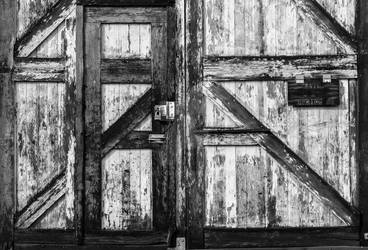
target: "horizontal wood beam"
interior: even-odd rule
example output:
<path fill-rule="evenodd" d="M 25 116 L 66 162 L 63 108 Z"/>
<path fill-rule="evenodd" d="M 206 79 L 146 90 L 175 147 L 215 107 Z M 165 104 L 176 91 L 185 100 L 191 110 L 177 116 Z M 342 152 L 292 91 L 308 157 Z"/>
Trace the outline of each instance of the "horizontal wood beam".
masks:
<path fill-rule="evenodd" d="M 152 84 L 152 68 L 150 59 L 103 59 L 101 63 L 101 84 L 110 84 L 114 83 L 123 84 Z"/>
<path fill-rule="evenodd" d="M 13 81 L 22 82 L 65 82 L 65 63 L 64 59 L 45 59 L 39 60 L 41 59 L 21 58 L 17 58 L 15 63 L 13 75 Z"/>
<path fill-rule="evenodd" d="M 64 169 L 49 183 L 28 203 L 26 207 L 21 210 L 18 214 L 15 226 L 21 229 L 28 229 L 46 212 L 58 201 L 65 195 L 66 191 L 66 169 Z"/>
<path fill-rule="evenodd" d="M 18 244 L 41 244 L 39 243 L 48 244 L 74 244 L 75 242 L 75 235 L 74 230 L 36 230 L 38 231 L 30 230 L 16 230 L 14 234 L 14 241 Z M 47 235 L 47 237 L 44 236 Z"/>
<path fill-rule="evenodd" d="M 312 169 L 292 150 L 275 135 L 272 133 L 249 133 L 250 137 L 265 150 L 287 170 L 291 173 L 326 206 L 332 210 L 338 217 L 348 225 L 356 225 L 358 222 L 358 211 L 354 208 L 330 185 Z M 215 83 L 207 82 L 203 82 L 203 93 L 211 100 L 232 119 L 236 122 L 240 122 L 248 129 L 268 129 L 256 118 L 240 103 L 228 92 L 221 86 Z"/>
<path fill-rule="evenodd" d="M 129 245 L 133 246 L 136 245 L 146 246 L 163 245 L 167 245 L 167 240 L 168 234 L 163 232 L 145 232 L 108 232 L 86 233 L 85 240 L 86 244 L 114 245 L 116 244 Z"/>
<path fill-rule="evenodd" d="M 322 76 L 324 74 L 329 74 L 337 78 L 357 78 L 357 56 L 353 55 L 339 56 L 324 56 L 302 57 L 297 57 L 291 56 L 287 57 L 208 57 L 204 58 L 204 80 L 231 81 L 271 80 L 289 80 L 295 78 L 296 75 L 302 74 L 308 77 Z"/>
<path fill-rule="evenodd" d="M 173 5 L 175 2 L 175 0 L 77 0 L 77 4 L 88 6 L 114 6 L 118 7 L 120 6 L 124 7 L 137 6 L 145 6 L 149 7 L 156 6 L 164 6 Z"/>
<path fill-rule="evenodd" d="M 336 228 L 290 228 L 268 229 L 264 228 L 258 229 L 222 229 L 204 228 L 205 248 L 224 248 L 257 247 L 304 247 L 327 246 L 359 246 L 359 228 L 355 227 L 338 227 Z"/>
<path fill-rule="evenodd" d="M 256 146 L 258 145 L 252 138 L 249 134 L 245 134 L 239 133 L 240 134 L 230 133 L 224 133 L 216 134 L 213 133 L 209 134 L 201 134 L 202 140 L 204 146 Z"/>
<path fill-rule="evenodd" d="M 21 57 L 27 57 L 48 37 L 65 19 L 75 8 L 76 0 L 60 0 L 54 7 L 33 26 L 29 30 L 26 34 L 17 41 L 15 47 L 15 55 Z"/>
<path fill-rule="evenodd" d="M 121 20 L 124 20 L 124 23 L 153 23 L 166 24 L 167 20 L 167 13 L 166 8 L 137 8 L 127 8 L 105 7 L 87 7 L 85 10 L 85 22 L 90 23 L 121 23 Z"/>
<path fill-rule="evenodd" d="M 357 53 L 357 49 L 358 47 L 354 37 L 334 18 L 315 0 L 293 0 L 298 7 L 299 13 L 302 17 L 311 19 L 321 30 L 324 34 L 334 42 L 338 48 L 342 50 L 347 54 L 352 54 Z"/>
<path fill-rule="evenodd" d="M 127 110 L 125 114 L 124 114 L 102 134 L 102 154 L 105 155 L 118 145 L 120 141 L 126 137 L 129 134 L 151 113 L 152 109 L 152 94 L 153 90 L 149 89 L 134 105 Z"/>

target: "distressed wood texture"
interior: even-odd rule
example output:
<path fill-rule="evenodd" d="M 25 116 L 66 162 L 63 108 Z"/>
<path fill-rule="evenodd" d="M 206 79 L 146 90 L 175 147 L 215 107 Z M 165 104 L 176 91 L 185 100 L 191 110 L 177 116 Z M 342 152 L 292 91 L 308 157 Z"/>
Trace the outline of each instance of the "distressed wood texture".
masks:
<path fill-rule="evenodd" d="M 282 247 L 282 249 L 288 249 L 296 247 L 303 247 L 294 249 L 314 249 L 313 247 L 317 247 L 316 249 L 326 249 L 320 247 L 323 246 L 331 246 L 327 249 L 339 249 L 332 246 L 350 246 L 349 249 L 352 249 L 360 244 L 357 235 L 358 228 L 350 227 L 340 227 L 338 228 L 321 228 L 275 229 L 256 229 L 236 230 L 216 229 L 206 228 L 205 230 L 206 248 L 239 248 L 243 247 L 248 249 L 253 247 L 256 248 L 272 247 L 272 249 Z"/>
<path fill-rule="evenodd" d="M 203 75 L 206 80 L 225 81 L 280 80 L 292 80 L 298 75 L 303 75 L 306 77 L 320 77 L 325 74 L 328 74 L 335 78 L 357 78 L 357 56 L 343 56 L 337 56 L 289 57 L 217 57 L 208 57 L 204 59 L 203 66 Z"/>
<path fill-rule="evenodd" d="M 18 0 L 18 30 L 17 37 L 19 38 L 26 33 L 28 29 L 35 25 L 35 23 L 51 9 L 58 1 L 59 0 Z"/>
<path fill-rule="evenodd" d="M 165 8 L 122 8 L 106 7 L 102 8 L 94 7 L 90 7 L 86 9 L 86 22 L 92 22 L 115 23 L 121 23 L 122 18 L 127 23 L 165 23 L 167 20 L 167 14 Z"/>
<path fill-rule="evenodd" d="M 272 133 L 250 133 L 249 135 L 273 158 L 283 166 L 293 162 L 290 166 L 299 168 L 295 173 L 293 169 L 285 168 L 289 171 L 294 172 L 295 177 L 302 183 L 325 205 L 331 208 L 340 219 L 349 225 L 356 222 L 355 213 L 350 206 L 342 197 L 346 199 L 351 203 L 355 201 L 356 178 L 355 159 L 355 150 L 351 151 L 349 140 L 354 145 L 354 140 L 349 135 L 351 127 L 356 122 L 350 123 L 350 120 L 343 121 L 338 117 L 331 128 L 328 121 L 317 122 L 319 135 L 316 136 L 315 128 L 296 121 L 299 124 L 295 135 L 294 128 L 288 128 L 288 124 L 295 121 L 291 120 L 286 123 L 282 123 L 282 116 L 276 116 L 277 123 L 269 122 L 271 117 L 267 113 L 273 114 L 272 108 L 278 109 L 275 100 L 262 98 L 265 103 L 272 105 L 262 113 L 267 118 L 261 122 L 254 116 L 238 101 L 234 97 L 235 91 L 228 92 L 218 85 L 206 83 L 204 89 L 207 96 L 224 112 L 233 120 L 227 123 L 219 117 L 214 117 L 212 111 L 207 112 L 206 125 L 210 126 L 218 121 L 223 125 L 233 125 L 253 129 L 264 129 L 271 128 Z M 314 216 L 308 212 L 298 214 L 301 219 L 308 220 Z M 343 119 L 349 119 L 350 109 L 346 107 L 343 115 Z M 286 197 L 280 200 L 285 203 L 286 210 L 292 207 L 291 202 L 285 202 Z M 341 193 L 340 194 L 328 185 L 320 176 L 322 176 Z M 340 106 L 348 105 L 348 94 Z M 329 109 L 329 115 L 339 117 L 340 111 L 335 114 Z M 271 90 L 262 85 L 261 89 L 270 94 Z M 299 226 L 298 222 L 289 222 L 288 226 Z M 312 112 L 306 121 L 312 122 Z M 291 186 L 289 193 L 299 188 Z M 317 119 L 325 119 L 329 116 L 317 117 Z M 319 189 L 318 185 L 325 185 L 325 188 Z M 303 179 L 303 172 L 307 174 L 307 178 Z M 283 129 L 287 129 L 286 133 L 282 134 Z M 331 226 L 338 222 L 331 221 Z M 309 169 L 309 165 L 313 166 L 313 170 Z M 283 89 L 273 89 L 277 92 Z M 321 126 L 327 126 L 324 131 Z M 280 97 L 276 101 L 283 101 Z M 283 149 L 278 151 L 277 146 Z M 285 114 L 285 119 L 290 117 Z M 280 162 L 284 154 L 285 158 Z M 267 163 L 261 165 L 267 167 Z M 351 87 L 355 89 L 355 84 Z M 295 213 L 290 213 L 295 217 Z"/>
<path fill-rule="evenodd" d="M 31 59 L 27 58 L 21 59 L 17 58 L 14 69 L 13 78 L 14 81 L 21 82 L 65 82 L 65 61 L 60 59 L 35 59 L 31 58 Z"/>
<path fill-rule="evenodd" d="M 120 237 L 106 237 L 105 241 L 119 242 L 123 244 L 131 244 L 133 238 L 127 232 L 138 231 L 146 231 L 163 232 L 168 231 L 171 222 L 169 211 L 170 206 L 168 187 L 173 184 L 168 163 L 168 148 L 165 143 L 159 147 L 148 143 L 148 133 L 163 133 L 170 130 L 162 128 L 160 123 L 152 121 L 153 104 L 165 100 L 170 85 L 166 85 L 167 63 L 166 10 L 159 8 L 97 8 L 87 7 L 86 12 L 86 52 L 86 86 L 94 85 L 88 91 L 91 104 L 87 105 L 86 118 L 94 128 L 86 128 L 87 136 L 97 137 L 92 145 L 88 142 L 86 148 L 88 161 L 86 178 L 87 182 L 87 217 L 95 222 L 87 227 L 87 234 L 101 232 L 102 242 L 107 231 L 125 231 Z M 142 240 L 133 244 L 145 245 L 145 236 L 142 232 Z M 99 236 L 90 236 L 92 241 L 99 240 Z M 100 205 L 102 218 L 98 218 Z"/>
<path fill-rule="evenodd" d="M 13 248 L 14 215 L 15 205 L 14 197 L 15 193 L 14 187 L 15 183 L 14 165 L 15 165 L 14 143 L 15 133 L 14 125 L 15 121 L 15 104 L 14 100 L 15 90 L 11 72 L 13 65 L 13 48 L 16 36 L 17 28 L 17 21 L 16 17 L 17 7 L 16 1 L 10 0 L 5 0 L 0 2 L 0 77 L 0 165 L 0 250 L 9 250 Z"/>
<path fill-rule="evenodd" d="M 186 31 L 185 44 L 186 58 L 185 56 L 186 67 L 185 78 L 186 82 L 185 89 L 186 96 L 185 101 L 186 122 L 185 123 L 185 142 L 186 146 L 185 155 L 185 160 L 187 189 L 187 226 L 188 248 L 199 249 L 204 247 L 204 235 L 203 228 L 205 217 L 205 197 L 205 191 L 204 193 L 205 184 L 203 180 L 204 168 L 204 150 L 198 142 L 194 131 L 204 127 L 204 117 L 205 111 L 203 105 L 205 101 L 203 97 L 196 89 L 200 83 L 202 74 L 201 69 L 201 58 L 203 54 L 203 29 L 202 25 L 203 21 L 203 5 L 202 1 L 186 1 L 185 8 L 186 21 L 185 26 Z"/>
<path fill-rule="evenodd" d="M 355 18 L 357 18 L 355 10 L 356 10 L 357 5 L 357 1 L 355 0 L 317 0 L 318 3 L 333 17 L 343 26 L 344 26 L 347 31 L 352 34 L 355 34 L 356 30 L 355 23 Z"/>
<path fill-rule="evenodd" d="M 42 48 L 42 45 L 39 49 L 37 49 L 51 34 L 50 41 L 45 42 L 51 44 L 48 46 L 59 46 L 52 43 L 52 39 L 58 39 L 60 32 L 62 35 L 62 27 L 59 32 L 54 32 L 65 20 L 75 8 L 75 4 L 76 0 L 59 0 L 56 4 L 47 14 L 40 19 L 35 23 L 34 27 L 30 29 L 23 35 L 18 40 L 16 44 L 16 55 L 20 57 L 26 57 L 31 55 L 35 51 L 36 56 L 38 53 L 42 54 L 48 48 Z M 57 53 L 57 51 L 52 50 L 51 53 Z M 60 50 L 62 49 L 60 45 Z M 52 37 L 56 36 L 56 38 Z"/>
<path fill-rule="evenodd" d="M 152 230 L 152 154 L 151 150 L 113 150 L 104 159 L 102 163 L 102 229 L 117 230 Z"/>
<path fill-rule="evenodd" d="M 274 1 L 270 0 L 257 0 L 245 1 L 233 0 L 227 1 L 205 0 L 204 24 L 205 26 L 205 54 L 210 55 L 220 55 L 224 56 L 239 55 L 250 55 L 254 56 L 265 55 L 306 55 L 348 53 L 347 54 L 355 53 L 356 45 L 354 40 L 350 34 L 339 23 L 335 22 L 327 12 L 314 0 L 303 1 L 289 0 Z M 354 21 L 354 15 L 347 15 L 343 18 L 352 18 Z"/>
<path fill-rule="evenodd" d="M 368 102 L 366 97 L 368 93 L 368 27 L 368 1 L 360 0 L 357 3 L 359 7 L 357 10 L 358 18 L 357 27 L 358 39 L 361 41 L 359 49 L 359 63 L 358 69 L 360 76 L 359 83 L 359 91 L 358 100 L 359 112 L 357 118 L 359 122 L 359 135 L 358 139 L 359 159 L 359 207 L 361 211 L 360 243 L 364 246 L 368 246 L 368 241 L 365 236 L 368 231 L 368 194 L 366 191 L 368 187 L 368 146 L 367 142 L 368 138 L 368 130 L 366 129 L 368 125 Z"/>
<path fill-rule="evenodd" d="M 125 7 L 135 6 L 133 7 L 140 6 L 145 6 L 149 7 L 156 6 L 160 6 L 164 7 L 165 6 L 171 5 L 176 1 L 172 0 L 137 0 L 87 0 L 78 0 L 78 4 L 79 4 L 87 6 L 113 6 L 120 7 L 127 6 Z"/>
<path fill-rule="evenodd" d="M 73 184 L 72 177 L 73 179 L 73 145 L 69 145 L 71 137 L 69 135 L 70 132 L 66 132 L 66 127 L 71 130 L 69 126 L 70 121 L 68 111 L 65 107 L 66 91 L 64 84 L 60 83 L 35 83 L 17 83 L 16 87 L 17 115 L 17 142 L 16 146 L 17 160 L 17 211 L 19 211 L 19 215 L 16 226 L 19 228 L 69 228 L 73 227 L 73 219 L 74 209 L 72 204 L 74 199 Z M 62 172 L 64 182 L 52 182 L 53 178 Z M 39 196 L 46 193 L 46 197 Z M 60 205 L 56 205 L 61 198 Z"/>

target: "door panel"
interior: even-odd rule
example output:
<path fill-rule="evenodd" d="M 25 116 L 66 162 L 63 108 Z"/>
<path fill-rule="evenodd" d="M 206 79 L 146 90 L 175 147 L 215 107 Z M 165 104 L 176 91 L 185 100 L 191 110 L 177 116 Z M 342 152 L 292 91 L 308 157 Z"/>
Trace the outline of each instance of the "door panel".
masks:
<path fill-rule="evenodd" d="M 154 105 L 167 100 L 167 75 L 166 8 L 86 8 L 85 36 L 86 48 L 85 54 L 86 60 L 86 114 L 86 217 L 91 223 L 87 225 L 87 239 L 100 241 L 102 236 L 123 244 L 132 244 L 132 237 L 138 237 L 134 245 L 163 244 L 171 222 L 169 218 L 171 208 L 167 199 L 170 175 L 166 159 L 167 152 L 166 142 L 159 144 L 149 143 L 149 134 L 165 134 L 170 124 L 151 120 Z M 116 238 L 119 231 L 123 234 Z"/>

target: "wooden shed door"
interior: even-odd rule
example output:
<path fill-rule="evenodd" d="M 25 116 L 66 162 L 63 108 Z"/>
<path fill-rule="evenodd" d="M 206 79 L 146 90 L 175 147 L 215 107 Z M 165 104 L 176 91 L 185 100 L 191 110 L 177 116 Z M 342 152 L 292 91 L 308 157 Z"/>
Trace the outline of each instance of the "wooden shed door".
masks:
<path fill-rule="evenodd" d="M 109 243 L 113 242 L 132 245 L 155 245 L 166 244 L 170 221 L 168 194 L 169 173 L 166 162 L 167 153 L 164 140 L 160 142 L 149 142 L 149 134 L 164 134 L 169 124 L 158 121 L 153 121 L 152 117 L 154 104 L 159 104 L 167 99 L 167 49 L 166 8 L 108 8 L 86 7 L 85 13 L 85 133 L 86 157 L 85 161 L 86 205 L 85 213 L 86 241 Z"/>
<path fill-rule="evenodd" d="M 190 4 L 188 12 L 188 85 L 190 89 L 187 100 L 188 124 L 188 167 L 189 179 L 188 206 L 189 248 L 278 247 L 286 247 L 336 245 L 359 245 L 359 213 L 357 209 L 357 166 L 356 162 L 357 106 L 357 58 L 351 26 L 347 25 L 348 31 L 337 21 L 319 3 L 311 0 L 245 1 L 230 0 L 222 1 L 205 0 Z M 325 92 L 326 96 L 332 94 L 339 102 L 335 105 L 310 105 L 314 99 L 308 99 L 301 107 L 290 102 L 293 98 L 289 87 L 298 82 L 302 87 L 301 75 L 306 82 L 318 80 L 321 84 L 324 78 L 331 77 L 340 93 Z M 350 1 L 345 1 L 344 7 L 328 6 L 342 11 L 355 10 Z M 354 23 L 354 18 L 349 15 L 344 20 Z"/>

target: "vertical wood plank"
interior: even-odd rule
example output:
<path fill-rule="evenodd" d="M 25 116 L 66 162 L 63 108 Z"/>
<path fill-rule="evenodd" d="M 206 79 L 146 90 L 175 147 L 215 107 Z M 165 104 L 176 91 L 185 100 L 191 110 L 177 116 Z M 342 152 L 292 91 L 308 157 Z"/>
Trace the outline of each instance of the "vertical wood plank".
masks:
<path fill-rule="evenodd" d="M 186 141 L 188 156 L 184 166 L 187 168 L 188 194 L 188 214 L 188 248 L 204 248 L 203 227 L 205 220 L 205 204 L 203 198 L 205 194 L 205 183 L 204 174 L 205 154 L 200 139 L 195 137 L 194 130 L 204 126 L 205 100 L 201 94 L 197 92 L 195 88 L 200 84 L 201 78 L 201 60 L 203 49 L 203 19 L 204 14 L 203 9 L 203 1 L 187 1 L 186 8 L 186 66 L 186 80 L 187 84 L 186 89 L 188 95 L 186 102 L 187 117 L 186 134 Z"/>
<path fill-rule="evenodd" d="M 75 169 L 75 176 L 74 180 L 75 186 L 75 201 L 74 205 L 75 209 L 75 231 L 77 243 L 82 245 L 83 241 L 84 223 L 83 217 L 84 201 L 84 129 L 84 95 L 83 90 L 85 85 L 84 80 L 84 19 L 83 21 L 84 14 L 84 10 L 83 6 L 76 6 L 76 26 L 75 30 L 76 50 L 75 49 L 76 63 L 75 67 L 76 72 L 75 101 L 76 108 L 75 109 L 76 114 L 75 123 L 76 142 Z"/>
<path fill-rule="evenodd" d="M 67 180 L 66 203 L 66 216 L 68 228 L 74 228 L 75 198 L 75 185 L 79 185 L 74 182 L 75 178 L 76 162 L 75 163 L 76 155 L 76 141 L 77 135 L 76 126 L 76 119 L 77 115 L 76 110 L 76 93 L 75 93 L 77 77 L 76 64 L 77 59 L 76 42 L 76 18 L 77 13 L 75 8 L 65 20 L 65 45 L 66 65 L 65 98 L 64 102 L 65 104 L 65 127 L 63 133 L 63 139 L 65 144 L 64 151 L 66 156 Z"/>
<path fill-rule="evenodd" d="M 86 105 L 85 118 L 85 143 L 87 146 L 85 150 L 85 194 L 86 196 L 85 221 L 89 221 L 86 225 L 86 230 L 91 231 L 100 229 L 101 225 L 101 211 L 100 207 L 101 199 L 101 147 L 101 136 L 102 131 L 101 116 L 101 97 L 100 74 L 100 45 L 101 41 L 100 34 L 100 25 L 96 23 L 86 23 L 85 26 L 85 82 L 86 86 L 85 91 L 85 101 Z"/>
<path fill-rule="evenodd" d="M 363 0 L 357 0 L 357 26 L 358 38 L 360 42 L 359 47 L 358 66 L 358 70 L 360 77 L 358 85 L 359 92 L 358 101 L 359 112 L 358 119 L 359 123 L 358 128 L 359 133 L 358 142 L 359 168 L 359 208 L 361 212 L 361 226 L 360 241 L 363 246 L 368 246 L 368 240 L 365 239 L 364 234 L 368 232 L 368 192 L 365 190 L 368 190 L 368 130 L 366 129 L 368 126 L 368 102 L 367 98 L 368 92 L 368 19 L 367 21 L 368 13 L 368 2 Z"/>

